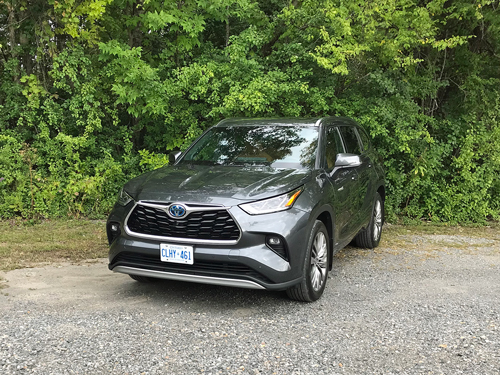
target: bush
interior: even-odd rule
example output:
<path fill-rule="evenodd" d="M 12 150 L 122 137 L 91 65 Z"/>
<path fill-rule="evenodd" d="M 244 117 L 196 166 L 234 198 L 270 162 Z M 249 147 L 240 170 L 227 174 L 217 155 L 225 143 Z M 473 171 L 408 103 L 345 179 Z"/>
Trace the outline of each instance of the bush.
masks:
<path fill-rule="evenodd" d="M 500 111 L 500 19 L 496 5 L 487 0 L 474 3 L 459 1 L 373 1 L 360 6 L 358 1 L 263 2 L 243 0 L 231 2 L 148 2 L 138 5 L 104 0 L 90 3 L 84 2 L 69 12 L 69 2 L 38 2 L 30 8 L 11 9 L 0 3 L 0 18 L 8 21 L 0 33 L 0 46 L 3 58 L 0 64 L 0 217 L 101 217 L 108 213 L 123 182 L 139 174 L 166 164 L 169 151 L 183 149 L 197 136 L 224 117 L 293 116 L 310 117 L 336 115 L 354 117 L 366 128 L 383 156 L 387 173 L 387 215 L 392 220 L 399 218 L 457 222 L 482 222 L 500 217 L 500 132 L 498 122 Z"/>

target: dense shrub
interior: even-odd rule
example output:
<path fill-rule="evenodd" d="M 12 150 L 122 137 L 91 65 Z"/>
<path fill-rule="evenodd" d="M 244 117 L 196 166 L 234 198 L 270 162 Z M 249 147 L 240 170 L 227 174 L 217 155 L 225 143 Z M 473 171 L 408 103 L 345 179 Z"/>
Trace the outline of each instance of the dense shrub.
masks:
<path fill-rule="evenodd" d="M 0 42 L 0 217 L 104 216 L 110 209 L 121 185 L 129 178 L 167 163 L 167 152 L 184 148 L 200 133 L 226 116 L 312 116 L 341 115 L 356 118 L 369 132 L 385 160 L 388 180 L 387 209 L 389 217 L 423 218 L 432 221 L 479 222 L 500 217 L 500 63 L 500 16 L 496 2 L 378 0 L 367 2 L 329 0 L 307 1 L 166 1 L 130 2 L 119 0 L 88 0 L 77 4 L 72 1 L 32 0 L 20 7 L 8 0 L 0 3 Z"/>

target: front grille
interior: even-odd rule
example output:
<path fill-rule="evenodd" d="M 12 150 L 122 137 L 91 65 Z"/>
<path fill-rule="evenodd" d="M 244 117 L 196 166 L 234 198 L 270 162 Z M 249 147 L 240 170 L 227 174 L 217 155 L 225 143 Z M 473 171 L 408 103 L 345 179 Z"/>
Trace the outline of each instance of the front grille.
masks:
<path fill-rule="evenodd" d="M 128 228 L 135 233 L 157 236 L 192 239 L 211 240 L 237 240 L 240 236 L 240 230 L 227 210 L 223 209 L 210 211 L 203 211 L 193 212 L 184 218 L 180 219 L 171 219 L 164 210 L 159 208 L 149 207 L 138 204 L 134 209 L 128 220 Z"/>
<path fill-rule="evenodd" d="M 271 280 L 247 266 L 238 263 L 230 262 L 203 261 L 195 259 L 194 264 L 192 265 L 164 262 L 161 261 L 159 253 L 156 255 L 151 255 L 135 253 L 123 252 L 114 257 L 108 268 L 112 269 L 117 266 L 127 266 L 166 272 L 172 272 L 184 274 L 241 279 L 246 279 L 257 280 L 265 283 L 272 284 Z"/>

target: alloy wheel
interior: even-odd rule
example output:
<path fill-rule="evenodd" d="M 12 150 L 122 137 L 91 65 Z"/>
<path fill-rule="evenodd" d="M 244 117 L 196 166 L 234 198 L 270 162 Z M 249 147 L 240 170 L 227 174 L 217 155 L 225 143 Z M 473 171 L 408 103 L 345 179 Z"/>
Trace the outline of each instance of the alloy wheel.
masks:
<path fill-rule="evenodd" d="M 311 253 L 311 270 L 310 275 L 312 288 L 316 291 L 319 291 L 325 282 L 327 273 L 327 250 L 328 252 L 327 242 L 326 238 L 323 232 L 319 231 L 316 235 L 314 239 L 312 248 Z"/>
<path fill-rule="evenodd" d="M 373 213 L 373 237 L 374 241 L 378 241 L 379 240 L 382 228 L 382 206 L 380 200 L 377 200 L 375 204 L 374 210 Z"/>

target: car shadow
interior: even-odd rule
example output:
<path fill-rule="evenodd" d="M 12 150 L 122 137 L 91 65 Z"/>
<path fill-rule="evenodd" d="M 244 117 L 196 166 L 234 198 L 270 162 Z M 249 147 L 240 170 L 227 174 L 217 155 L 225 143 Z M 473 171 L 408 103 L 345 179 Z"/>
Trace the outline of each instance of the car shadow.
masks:
<path fill-rule="evenodd" d="M 186 282 L 169 280 L 159 280 L 149 283 L 138 282 L 128 278 L 124 278 L 122 283 L 119 284 L 120 294 L 126 298 L 134 298 L 147 299 L 148 303 L 169 306 L 198 306 L 202 307 L 210 306 L 212 310 L 235 310 L 245 307 L 270 307 L 284 304 L 295 303 L 289 299 L 284 291 L 271 291 L 239 288 Z"/>

